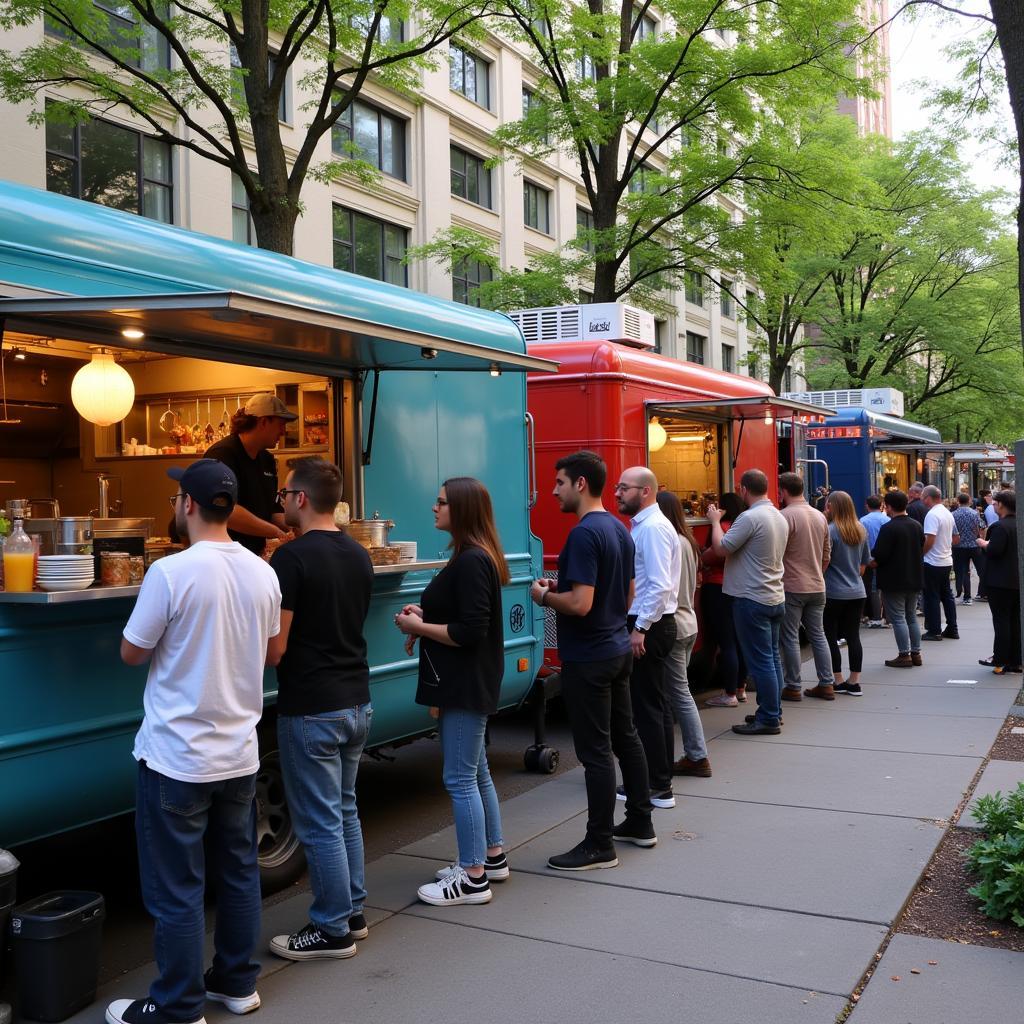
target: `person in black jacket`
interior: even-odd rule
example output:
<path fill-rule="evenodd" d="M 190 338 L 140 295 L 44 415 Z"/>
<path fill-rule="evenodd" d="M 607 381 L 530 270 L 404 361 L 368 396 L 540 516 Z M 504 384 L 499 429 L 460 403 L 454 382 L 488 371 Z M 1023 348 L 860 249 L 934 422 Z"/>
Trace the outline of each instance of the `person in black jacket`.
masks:
<path fill-rule="evenodd" d="M 923 587 L 923 555 L 924 535 L 922 525 L 908 515 L 908 495 L 899 490 L 890 490 L 883 498 L 890 521 L 880 528 L 872 553 L 872 565 L 876 571 L 876 584 L 882 595 L 886 616 L 892 627 L 898 647 L 898 657 L 884 661 L 887 667 L 908 668 L 921 665 L 921 633 L 916 614 L 917 602 Z"/>
<path fill-rule="evenodd" d="M 473 477 L 455 477 L 444 481 L 433 509 L 436 528 L 451 533 L 452 558 L 427 587 L 422 596 L 422 606 L 408 605 L 395 618 L 396 625 L 406 636 L 406 651 L 411 655 L 416 638 L 420 638 L 419 683 L 415 699 L 438 717 L 443 755 L 443 781 L 452 799 L 459 859 L 418 890 L 419 899 L 436 906 L 489 902 L 492 896 L 489 882 L 505 880 L 510 874 L 503 848 L 498 800 L 489 771 L 484 741 L 487 718 L 497 710 L 504 665 L 504 647 L 501 587 L 511 579 L 494 522 L 491 499 L 485 487 Z"/>
<path fill-rule="evenodd" d="M 985 549 L 984 582 L 993 621 L 994 635 L 994 652 L 991 659 L 982 660 L 980 664 L 990 664 L 996 674 L 1022 673 L 1022 656 L 1017 532 L 1015 516 L 1015 491 L 1001 490 L 995 496 L 993 504 L 1000 519 L 988 528 L 986 539 L 978 539 L 977 544 Z"/>

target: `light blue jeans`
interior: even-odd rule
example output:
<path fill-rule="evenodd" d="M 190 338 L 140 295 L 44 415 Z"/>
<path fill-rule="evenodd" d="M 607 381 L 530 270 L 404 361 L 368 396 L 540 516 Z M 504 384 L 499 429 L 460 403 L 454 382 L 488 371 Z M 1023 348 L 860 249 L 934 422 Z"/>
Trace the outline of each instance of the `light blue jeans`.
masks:
<path fill-rule="evenodd" d="M 689 688 L 687 668 L 698 634 L 683 637 L 677 637 L 666 660 L 666 679 L 669 702 L 682 735 L 684 756 L 692 761 L 700 761 L 707 757 L 707 750 L 701 721 L 697 707 Z"/>
<path fill-rule="evenodd" d="M 800 593 L 785 591 L 785 617 L 781 627 L 780 644 L 785 688 L 800 690 L 802 686 L 801 675 L 802 671 L 799 629 L 803 625 L 812 649 L 818 684 L 832 686 L 835 681 L 831 663 L 831 657 L 823 626 L 823 616 L 826 600 L 825 593 Z"/>
<path fill-rule="evenodd" d="M 920 591 L 884 591 L 882 595 L 886 616 L 892 627 L 899 654 L 921 653 L 921 638 L 920 625 L 917 620 L 916 609 Z"/>
<path fill-rule="evenodd" d="M 487 716 L 463 709 L 445 708 L 440 711 L 439 730 L 443 756 L 443 782 L 452 800 L 458 849 L 458 862 L 463 867 L 481 865 L 485 862 L 487 847 L 503 846 L 499 803 L 489 770 L 484 742 Z"/>
<path fill-rule="evenodd" d="M 363 839 L 356 801 L 355 789 L 358 766 L 372 720 L 372 707 L 368 704 L 310 716 L 279 716 L 277 726 L 285 791 L 295 831 L 305 850 L 313 898 L 309 920 L 330 936 L 342 937 L 349 932 L 349 918 L 362 910 L 366 898 Z"/>

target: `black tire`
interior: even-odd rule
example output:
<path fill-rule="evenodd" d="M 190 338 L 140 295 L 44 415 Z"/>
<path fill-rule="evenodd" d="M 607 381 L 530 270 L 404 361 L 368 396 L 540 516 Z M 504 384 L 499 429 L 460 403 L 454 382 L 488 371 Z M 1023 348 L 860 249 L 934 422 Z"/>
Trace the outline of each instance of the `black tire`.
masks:
<path fill-rule="evenodd" d="M 540 773 L 553 774 L 556 770 L 558 766 L 560 757 L 558 749 L 545 746 L 540 749 L 538 757 L 537 770 Z"/>
<path fill-rule="evenodd" d="M 294 883 L 304 872 L 306 864 L 303 848 L 294 831 L 285 796 L 279 752 L 274 750 L 262 755 L 256 781 L 257 833 L 261 887 L 264 895 L 268 895 Z"/>
<path fill-rule="evenodd" d="M 525 770 L 529 772 L 537 772 L 539 769 L 539 757 L 541 748 L 536 745 L 532 745 L 525 750 L 523 759 Z"/>

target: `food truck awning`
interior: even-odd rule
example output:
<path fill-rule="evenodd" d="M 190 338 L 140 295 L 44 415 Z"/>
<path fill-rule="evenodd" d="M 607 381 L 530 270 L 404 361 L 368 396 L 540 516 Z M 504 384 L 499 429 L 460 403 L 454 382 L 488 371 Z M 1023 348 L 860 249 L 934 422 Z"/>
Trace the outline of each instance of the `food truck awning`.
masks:
<path fill-rule="evenodd" d="M 938 444 L 930 443 L 887 445 L 885 450 L 915 452 L 923 454 L 933 453 L 947 455 L 957 462 L 1002 462 L 1007 459 L 1008 453 L 1005 449 L 995 446 L 973 445 Z"/>
<path fill-rule="evenodd" d="M 649 415 L 688 417 L 694 415 L 717 420 L 740 420 L 764 417 L 768 412 L 775 418 L 807 417 L 821 419 L 836 415 L 833 410 L 809 403 L 771 396 L 752 396 L 715 399 L 647 403 L 646 408 Z"/>
<path fill-rule="evenodd" d="M 242 363 L 257 361 L 267 367 L 337 376 L 339 370 L 557 371 L 553 361 L 473 342 L 451 339 L 234 291 L 163 294 L 0 299 L 0 322 L 7 331 L 39 333 L 95 344 Z M 127 337 L 125 331 L 141 331 L 143 336 Z"/>

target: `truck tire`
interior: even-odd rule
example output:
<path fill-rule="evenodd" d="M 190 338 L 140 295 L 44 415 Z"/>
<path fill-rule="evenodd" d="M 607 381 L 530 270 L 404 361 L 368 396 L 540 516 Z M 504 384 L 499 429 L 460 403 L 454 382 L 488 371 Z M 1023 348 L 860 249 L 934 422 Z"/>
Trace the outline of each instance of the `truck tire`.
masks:
<path fill-rule="evenodd" d="M 273 749 L 262 754 L 256 782 L 257 836 L 261 887 L 264 895 L 268 895 L 292 884 L 300 878 L 306 866 L 303 848 L 294 831 L 285 795 L 279 752 Z"/>

